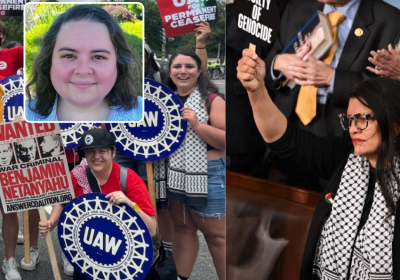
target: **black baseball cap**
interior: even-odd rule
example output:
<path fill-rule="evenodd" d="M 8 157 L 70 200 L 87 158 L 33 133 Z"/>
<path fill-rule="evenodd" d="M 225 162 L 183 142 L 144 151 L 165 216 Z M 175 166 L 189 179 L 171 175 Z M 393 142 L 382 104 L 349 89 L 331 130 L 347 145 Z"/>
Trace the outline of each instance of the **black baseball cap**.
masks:
<path fill-rule="evenodd" d="M 112 134 L 107 131 L 103 129 L 89 129 L 82 134 L 81 139 L 81 145 L 80 150 L 91 148 L 95 148 L 104 147 L 112 145 L 115 145 L 115 140 L 112 135 Z"/>

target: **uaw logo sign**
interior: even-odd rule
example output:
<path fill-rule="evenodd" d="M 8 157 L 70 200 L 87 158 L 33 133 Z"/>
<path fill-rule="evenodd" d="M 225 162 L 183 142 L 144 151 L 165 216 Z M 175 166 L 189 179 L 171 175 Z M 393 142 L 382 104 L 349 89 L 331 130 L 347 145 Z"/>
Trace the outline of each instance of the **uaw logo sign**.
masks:
<path fill-rule="evenodd" d="M 23 75 L 16 75 L 7 77 L 0 81 L 0 83 L 3 87 L 6 93 L 2 97 L 2 101 L 4 105 L 4 112 L 3 117 L 5 122 L 11 122 L 15 120 L 15 116 L 18 115 L 24 116 L 24 107 L 23 88 L 24 82 Z"/>
<path fill-rule="evenodd" d="M 185 137 L 188 123 L 181 118 L 180 110 L 183 106 L 179 99 L 173 91 L 164 85 L 153 80 L 145 79 L 144 92 L 145 108 L 145 112 L 143 121 L 138 123 L 116 123 L 106 124 L 106 128 L 113 135 L 116 140 L 116 145 L 118 149 L 127 155 L 138 160 L 147 161 L 155 161 L 166 157 L 172 154 L 182 143 Z"/>
<path fill-rule="evenodd" d="M 59 241 L 65 255 L 76 270 L 80 272 L 86 279 L 101 280 L 120 280 L 131 279 L 140 280 L 144 278 L 150 269 L 153 255 L 152 239 L 144 222 L 134 210 L 125 204 L 117 206 L 109 203 L 104 194 L 92 193 L 77 197 L 68 203 L 61 214 L 58 226 L 58 233 Z"/>
<path fill-rule="evenodd" d="M 85 131 L 89 129 L 93 126 L 98 126 L 101 124 L 97 123 L 59 123 L 63 142 L 65 149 L 70 149 L 75 148 L 80 146 L 81 144 L 80 140 L 82 135 Z"/>

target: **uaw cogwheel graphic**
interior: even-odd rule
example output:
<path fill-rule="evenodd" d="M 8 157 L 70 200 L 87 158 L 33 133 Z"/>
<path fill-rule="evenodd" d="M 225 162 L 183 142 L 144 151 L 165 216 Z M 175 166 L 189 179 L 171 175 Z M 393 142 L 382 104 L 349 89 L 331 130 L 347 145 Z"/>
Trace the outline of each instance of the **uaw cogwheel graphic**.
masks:
<path fill-rule="evenodd" d="M 80 272 L 86 279 L 101 280 L 125 280 L 130 279 L 141 280 L 146 276 L 151 266 L 153 254 L 152 239 L 143 221 L 133 209 L 126 205 L 116 206 L 109 203 L 104 194 L 92 193 L 74 198 L 64 209 L 60 217 L 58 228 L 58 236 L 61 247 L 65 255 L 76 270 Z"/>
<path fill-rule="evenodd" d="M 60 129 L 63 142 L 65 149 L 70 149 L 78 147 L 81 145 L 80 140 L 82 134 L 93 126 L 98 126 L 101 124 L 95 123 L 60 123 Z"/>
<path fill-rule="evenodd" d="M 164 85 L 153 80 L 145 79 L 144 91 L 145 107 L 145 112 L 143 121 L 136 123 L 116 123 L 106 124 L 106 128 L 113 136 L 116 140 L 116 145 L 118 149 L 127 155 L 138 160 L 147 161 L 153 161 L 161 159 L 170 155 L 179 147 L 184 140 L 187 128 L 187 122 L 181 118 L 180 109 L 184 107 L 181 102 L 174 92 Z"/>
<path fill-rule="evenodd" d="M 24 101 L 23 88 L 24 82 L 23 75 L 15 75 L 7 77 L 0 81 L 0 84 L 3 86 L 5 93 L 1 98 L 4 105 L 4 110 L 3 117 L 6 122 L 11 122 L 15 120 L 15 115 L 20 114 L 24 119 Z"/>

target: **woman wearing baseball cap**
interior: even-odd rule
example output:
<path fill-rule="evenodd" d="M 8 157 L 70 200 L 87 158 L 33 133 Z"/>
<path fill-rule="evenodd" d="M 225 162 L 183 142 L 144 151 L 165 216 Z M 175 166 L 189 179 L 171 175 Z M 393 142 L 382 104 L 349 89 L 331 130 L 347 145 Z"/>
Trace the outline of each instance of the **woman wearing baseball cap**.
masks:
<path fill-rule="evenodd" d="M 82 134 L 81 139 L 81 148 L 85 157 L 80 164 L 73 169 L 71 173 L 71 177 L 74 190 L 76 197 L 85 194 L 92 192 L 86 173 L 87 165 L 98 182 L 101 193 L 107 194 L 106 198 L 112 203 L 116 205 L 124 203 L 133 208 L 143 220 L 147 227 L 151 236 L 155 235 L 156 229 L 155 211 L 151 203 L 149 195 L 146 186 L 143 181 L 136 173 L 127 168 L 126 191 L 126 195 L 122 190 L 120 184 L 120 165 L 113 161 L 116 152 L 115 141 L 111 134 L 107 131 L 102 129 L 91 129 Z M 55 205 L 47 222 L 39 222 L 39 232 L 43 235 L 52 230 L 57 224 L 59 217 L 64 205 Z M 75 270 L 73 279 L 85 279 Z"/>

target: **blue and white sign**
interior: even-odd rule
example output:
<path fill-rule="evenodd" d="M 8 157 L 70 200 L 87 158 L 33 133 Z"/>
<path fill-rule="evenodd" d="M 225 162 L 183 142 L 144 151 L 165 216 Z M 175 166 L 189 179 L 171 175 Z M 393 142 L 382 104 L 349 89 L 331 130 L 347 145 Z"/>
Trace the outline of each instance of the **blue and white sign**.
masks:
<path fill-rule="evenodd" d="M 23 90 L 24 80 L 23 75 L 15 75 L 4 78 L 0 83 L 3 87 L 6 93 L 2 97 L 2 101 L 4 105 L 4 115 L 3 113 L 4 122 L 11 122 L 15 120 L 15 115 L 19 115 L 24 116 L 24 94 Z"/>
<path fill-rule="evenodd" d="M 166 157 L 173 153 L 182 143 L 185 137 L 187 126 L 187 122 L 182 119 L 180 109 L 184 108 L 176 94 L 166 86 L 154 80 L 145 79 L 144 92 L 145 108 L 145 112 L 143 121 L 138 123 L 114 123 L 106 124 L 107 130 L 113 135 L 116 140 L 116 145 L 118 149 L 127 155 L 138 160 L 145 161 L 155 161 Z"/>
<path fill-rule="evenodd" d="M 109 203 L 104 194 L 92 193 L 77 197 L 65 206 L 61 214 L 58 226 L 58 235 L 60 244 L 66 257 L 74 267 L 78 271 L 87 279 L 100 280 L 121 280 L 130 279 L 141 280 L 146 276 L 151 266 L 153 254 L 152 240 L 146 225 L 137 213 L 130 207 L 125 204 L 117 206 Z"/>
<path fill-rule="evenodd" d="M 100 124 L 98 123 L 59 123 L 62 138 L 65 149 L 70 149 L 78 147 L 81 145 L 80 140 L 81 136 L 85 131 L 90 129 L 93 126 L 100 126 Z"/>

